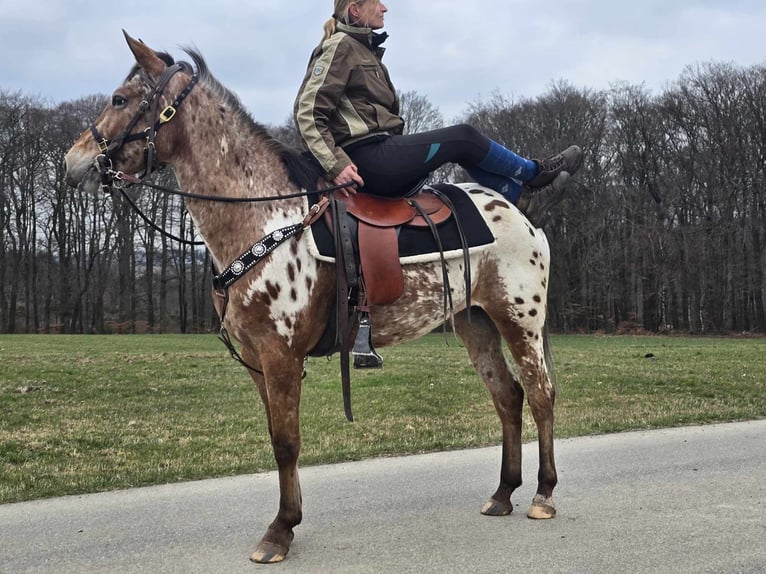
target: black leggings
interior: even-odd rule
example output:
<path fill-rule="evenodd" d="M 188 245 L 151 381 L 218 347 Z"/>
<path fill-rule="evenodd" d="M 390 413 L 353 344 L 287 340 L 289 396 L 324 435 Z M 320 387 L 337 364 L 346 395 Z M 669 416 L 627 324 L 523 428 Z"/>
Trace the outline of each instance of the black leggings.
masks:
<path fill-rule="evenodd" d="M 490 140 L 474 128 L 465 123 L 444 128 L 416 134 L 390 136 L 366 140 L 350 146 L 345 150 L 358 169 L 360 175 L 366 184 L 363 191 L 382 196 L 400 196 L 410 190 L 437 168 L 446 163 L 456 163 L 467 169 L 475 168 L 486 157 L 490 147 Z"/>

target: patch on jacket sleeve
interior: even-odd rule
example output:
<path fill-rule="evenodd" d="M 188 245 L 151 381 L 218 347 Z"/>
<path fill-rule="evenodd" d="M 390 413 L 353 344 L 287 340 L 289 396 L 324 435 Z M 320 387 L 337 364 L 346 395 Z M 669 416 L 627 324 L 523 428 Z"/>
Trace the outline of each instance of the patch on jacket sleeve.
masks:
<path fill-rule="evenodd" d="M 318 65 L 314 67 L 313 71 L 313 75 L 316 76 L 320 76 L 324 71 L 324 66 L 322 65 Z"/>

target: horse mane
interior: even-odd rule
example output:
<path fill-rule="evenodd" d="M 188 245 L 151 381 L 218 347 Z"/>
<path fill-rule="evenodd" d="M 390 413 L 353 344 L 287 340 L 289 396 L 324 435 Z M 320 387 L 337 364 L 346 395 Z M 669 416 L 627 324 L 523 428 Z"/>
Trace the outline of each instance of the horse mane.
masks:
<path fill-rule="evenodd" d="M 194 62 L 194 66 L 182 61 L 178 63 L 190 74 L 197 72 L 200 84 L 204 85 L 223 105 L 232 110 L 235 118 L 258 139 L 264 142 L 268 150 L 276 154 L 286 167 L 289 180 L 299 188 L 311 191 L 316 189 L 324 174 L 323 170 L 312 157 L 276 139 L 265 126 L 255 121 L 242 104 L 238 96 L 219 81 L 210 71 L 205 60 L 198 50 L 188 47 L 182 47 L 183 51 L 191 57 Z M 168 67 L 176 63 L 173 57 L 167 52 L 154 52 Z M 144 73 L 137 63 L 127 76 L 126 81 L 138 73 Z"/>
<path fill-rule="evenodd" d="M 238 96 L 224 85 L 211 73 L 203 56 L 195 49 L 188 47 L 182 48 L 193 60 L 199 79 L 200 84 L 204 85 L 223 105 L 230 109 L 237 120 L 257 138 L 265 143 L 266 147 L 280 158 L 287 170 L 290 181 L 300 188 L 306 190 L 313 190 L 317 188 L 317 182 L 323 177 L 323 172 L 316 162 L 307 157 L 298 150 L 276 139 L 263 124 L 256 122 L 242 104 Z M 189 65 L 181 61 L 182 65 Z"/>

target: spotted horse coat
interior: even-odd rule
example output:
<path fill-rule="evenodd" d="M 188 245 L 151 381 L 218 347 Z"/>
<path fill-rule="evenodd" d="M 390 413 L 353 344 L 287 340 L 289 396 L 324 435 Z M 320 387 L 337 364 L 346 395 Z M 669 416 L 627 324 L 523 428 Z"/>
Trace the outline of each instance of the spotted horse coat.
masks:
<path fill-rule="evenodd" d="M 317 187 L 320 177 L 302 164 L 298 154 L 276 141 L 246 113 L 235 96 L 211 75 L 202 57 L 194 50 L 187 50 L 195 65 L 179 65 L 125 34 L 137 62 L 92 127 L 84 132 L 65 157 L 69 184 L 95 193 L 106 175 L 131 182 L 145 168 L 146 143 L 139 137 L 122 139 L 126 131 L 151 134 L 154 164 L 172 166 L 183 189 L 189 193 L 228 198 L 286 196 Z M 511 494 L 521 483 L 521 434 L 522 408 L 525 394 L 538 430 L 539 464 L 537 491 L 527 514 L 533 518 L 551 518 L 556 514 L 552 494 L 557 481 L 553 450 L 554 392 L 546 361 L 544 328 L 550 253 L 546 238 L 515 208 L 491 190 L 467 183 L 463 187 L 477 205 L 496 239 L 492 247 L 470 255 L 472 299 L 471 321 L 466 320 L 462 262 L 449 264 L 450 284 L 454 286 L 455 328 L 464 343 L 473 365 L 489 389 L 502 425 L 503 444 L 499 485 L 481 511 L 488 515 L 506 515 L 512 511 Z M 300 448 L 299 405 L 303 360 L 319 339 L 330 312 L 335 285 L 334 268 L 310 255 L 305 234 L 300 234 L 281 245 L 230 287 L 224 327 L 239 343 L 243 360 L 260 372 L 250 372 L 263 402 L 279 475 L 280 493 L 279 510 L 250 557 L 257 562 L 279 562 L 286 557 L 303 512 L 297 465 Z M 186 206 L 216 265 L 223 270 L 255 241 L 278 229 L 299 222 L 306 215 L 302 197 L 257 203 L 225 203 L 188 198 Z M 442 271 L 439 263 L 408 264 L 404 271 L 404 294 L 393 304 L 371 308 L 375 346 L 382 347 L 422 336 L 443 322 Z M 502 348 L 506 345 L 517 368 L 512 372 Z M 103 136 L 100 148 L 93 134 Z M 215 297 L 217 309 L 221 312 L 221 298 Z M 191 91 L 188 87 L 193 78 L 198 84 Z M 185 93 L 182 106 L 173 105 Z M 171 119 L 157 120 L 158 113 Z"/>

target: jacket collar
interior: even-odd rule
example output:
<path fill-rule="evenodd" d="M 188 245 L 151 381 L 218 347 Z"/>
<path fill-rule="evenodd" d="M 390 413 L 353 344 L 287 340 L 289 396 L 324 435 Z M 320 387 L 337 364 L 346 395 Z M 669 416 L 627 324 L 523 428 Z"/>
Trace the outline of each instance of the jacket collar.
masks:
<path fill-rule="evenodd" d="M 352 37 L 366 46 L 381 59 L 386 50 L 382 45 L 388 37 L 387 32 L 378 33 L 374 32 L 371 28 L 348 25 L 341 21 L 336 21 L 336 29 Z"/>

